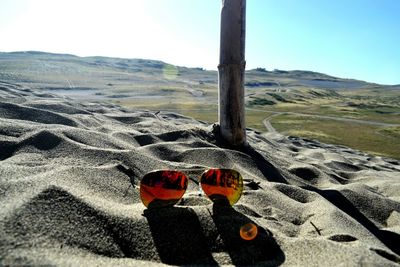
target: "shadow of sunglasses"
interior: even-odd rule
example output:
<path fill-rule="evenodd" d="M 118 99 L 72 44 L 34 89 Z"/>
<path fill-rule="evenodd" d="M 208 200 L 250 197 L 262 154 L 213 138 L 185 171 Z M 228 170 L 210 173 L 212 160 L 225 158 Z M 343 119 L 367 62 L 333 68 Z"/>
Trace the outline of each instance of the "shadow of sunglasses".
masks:
<path fill-rule="evenodd" d="M 143 203 L 147 208 L 155 208 L 173 206 L 183 197 L 188 185 L 188 178 L 183 172 L 172 170 L 157 170 L 148 173 L 143 177 L 140 183 L 140 196 Z M 222 169 L 217 168 L 206 170 L 200 177 L 200 184 L 206 196 L 215 203 L 223 205 L 233 205 L 240 199 L 243 189 L 243 179 L 241 175 L 238 171 L 230 169 Z"/>

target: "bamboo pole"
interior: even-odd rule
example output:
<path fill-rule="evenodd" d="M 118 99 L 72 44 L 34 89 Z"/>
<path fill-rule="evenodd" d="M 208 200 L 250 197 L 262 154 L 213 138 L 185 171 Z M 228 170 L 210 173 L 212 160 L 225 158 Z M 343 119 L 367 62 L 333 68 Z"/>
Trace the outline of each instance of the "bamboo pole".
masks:
<path fill-rule="evenodd" d="M 240 146 L 246 144 L 245 110 L 244 107 L 244 82 L 245 60 L 245 30 L 246 8 L 246 0 L 222 0 L 221 21 L 220 44 L 220 59 L 218 68 L 219 72 L 219 124 L 222 137 L 232 146 Z"/>

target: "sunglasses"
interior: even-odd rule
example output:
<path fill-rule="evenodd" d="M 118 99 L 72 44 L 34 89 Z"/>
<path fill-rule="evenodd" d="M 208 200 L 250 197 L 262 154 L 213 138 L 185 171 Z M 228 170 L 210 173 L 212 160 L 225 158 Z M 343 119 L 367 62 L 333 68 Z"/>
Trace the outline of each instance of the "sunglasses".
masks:
<path fill-rule="evenodd" d="M 166 207 L 175 205 L 183 196 L 187 188 L 189 179 L 183 172 L 172 170 L 157 170 L 146 174 L 142 179 L 140 183 L 140 196 L 143 203 L 146 207 L 151 208 Z M 210 200 L 217 204 L 229 205 L 233 205 L 240 199 L 243 189 L 243 178 L 239 172 L 231 169 L 224 169 L 217 168 L 207 170 L 199 177 L 201 188 Z"/>

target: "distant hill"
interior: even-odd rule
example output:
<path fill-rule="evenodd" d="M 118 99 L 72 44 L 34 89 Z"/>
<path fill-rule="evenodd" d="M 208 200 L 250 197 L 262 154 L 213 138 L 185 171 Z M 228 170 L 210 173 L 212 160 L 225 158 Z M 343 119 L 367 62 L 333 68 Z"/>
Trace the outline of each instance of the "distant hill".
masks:
<path fill-rule="evenodd" d="M 82 57 L 66 54 L 58 54 L 35 51 L 20 52 L 0 53 L 0 80 L 25 83 L 38 88 L 64 85 L 78 87 L 95 87 L 99 89 L 106 88 L 111 83 L 133 83 L 137 85 L 141 83 L 145 85 L 150 81 L 154 84 L 168 84 L 185 83 L 191 85 L 195 83 L 217 85 L 217 71 L 204 70 L 200 68 L 190 68 L 174 66 L 158 60 L 113 58 L 103 57 Z M 338 90 L 343 89 L 355 89 L 377 87 L 383 87 L 380 85 L 352 79 L 343 79 L 316 72 L 298 70 L 288 71 L 280 70 L 268 71 L 261 68 L 246 71 L 246 87 L 296 86 L 313 87 L 313 88 Z M 88 81 L 89 76 L 95 83 Z"/>

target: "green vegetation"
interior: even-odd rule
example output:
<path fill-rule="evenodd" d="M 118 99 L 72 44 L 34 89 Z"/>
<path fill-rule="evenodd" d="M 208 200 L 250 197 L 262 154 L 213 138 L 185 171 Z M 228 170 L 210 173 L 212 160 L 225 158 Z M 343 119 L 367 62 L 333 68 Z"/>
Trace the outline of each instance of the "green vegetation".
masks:
<path fill-rule="evenodd" d="M 248 105 L 252 107 L 253 106 L 257 106 L 272 105 L 276 104 L 276 102 L 263 98 L 259 98 L 249 101 Z"/>
<path fill-rule="evenodd" d="M 382 134 L 388 137 L 389 138 L 394 138 L 395 140 L 399 140 L 400 138 L 400 126 L 396 126 L 398 127 L 390 127 L 384 128 L 378 131 Z"/>
<path fill-rule="evenodd" d="M 272 118 L 271 123 L 278 131 L 286 135 L 300 136 L 311 139 L 316 139 L 326 143 L 343 145 L 367 152 L 372 154 L 396 158 L 400 159 L 400 127 L 387 127 L 346 122 L 294 115 L 283 114 Z"/>

